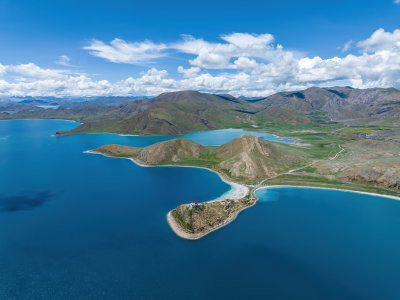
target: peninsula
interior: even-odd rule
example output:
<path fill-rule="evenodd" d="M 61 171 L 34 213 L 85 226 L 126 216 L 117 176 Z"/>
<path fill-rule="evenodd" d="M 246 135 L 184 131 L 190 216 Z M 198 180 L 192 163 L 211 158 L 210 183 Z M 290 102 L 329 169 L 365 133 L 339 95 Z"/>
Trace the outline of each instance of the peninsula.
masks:
<path fill-rule="evenodd" d="M 59 107 L 55 109 L 43 109 L 35 106 L 32 102 L 5 106 L 1 108 L 0 119 L 4 120 L 34 118 L 57 119 L 70 119 L 83 123 L 71 130 L 56 132 L 55 137 L 75 134 L 107 132 L 121 134 L 148 135 L 181 135 L 196 131 L 232 128 L 271 133 L 283 137 L 289 137 L 295 140 L 295 144 L 269 142 L 246 134 L 219 147 L 202 146 L 186 139 L 175 139 L 142 148 L 129 147 L 118 145 L 105 145 L 93 151 L 108 156 L 128 158 L 144 166 L 187 166 L 207 168 L 217 173 L 238 190 L 212 202 L 207 199 L 199 199 L 199 203 L 183 204 L 168 214 L 169 223 L 176 233 L 185 238 L 199 238 L 229 223 L 244 209 L 255 204 L 257 200 L 255 192 L 259 187 L 275 185 L 305 186 L 342 189 L 386 195 L 398 196 L 400 189 L 400 91 L 394 88 L 355 89 L 350 87 L 333 87 L 327 88 L 311 87 L 304 90 L 277 93 L 264 98 L 248 100 L 226 94 L 213 94 L 194 91 L 181 91 L 164 93 L 150 99 L 104 98 L 76 103 L 66 100 L 57 101 Z"/>
<path fill-rule="evenodd" d="M 337 147 L 337 151 L 324 158 L 321 157 L 321 151 L 314 151 L 315 146 L 298 144 L 294 145 L 268 141 L 249 135 L 243 135 L 221 146 L 203 146 L 187 139 L 181 138 L 158 143 L 142 148 L 111 144 L 102 146 L 89 152 L 114 157 L 127 158 L 143 166 L 189 166 L 206 168 L 216 172 L 229 183 L 240 184 L 246 191 L 245 195 L 234 197 L 222 197 L 215 200 L 205 199 L 201 202 L 183 204 L 168 213 L 167 218 L 169 225 L 178 236 L 188 239 L 198 239 L 228 224 L 235 219 L 240 212 L 256 203 L 258 199 L 254 192 L 261 187 L 271 185 L 286 185 L 331 188 L 359 191 L 388 195 L 399 196 L 400 178 L 400 145 L 381 141 L 365 140 L 349 141 Z"/>

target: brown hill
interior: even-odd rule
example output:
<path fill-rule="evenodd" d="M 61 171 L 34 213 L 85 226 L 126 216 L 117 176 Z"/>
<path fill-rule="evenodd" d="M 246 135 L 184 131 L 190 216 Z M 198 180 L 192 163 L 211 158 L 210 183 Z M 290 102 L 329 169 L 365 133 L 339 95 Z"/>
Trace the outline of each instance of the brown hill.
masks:
<path fill-rule="evenodd" d="M 298 166 L 304 165 L 309 159 L 307 155 L 291 146 L 283 144 L 270 142 L 264 140 L 250 135 L 243 135 L 219 147 L 202 146 L 187 139 L 176 139 L 151 145 L 143 148 L 138 148 L 114 145 L 105 145 L 94 151 L 109 155 L 116 156 L 131 157 L 137 159 L 139 162 L 150 165 L 164 165 L 169 164 L 184 165 L 208 167 L 223 174 L 227 177 L 236 181 L 252 182 L 287 171 Z"/>
<path fill-rule="evenodd" d="M 283 109 L 305 115 L 314 113 L 319 111 L 326 112 L 330 120 L 336 121 L 351 125 L 361 125 L 383 120 L 390 120 L 400 118 L 400 91 L 393 88 L 384 88 L 356 89 L 348 87 L 341 87 L 323 88 L 314 87 L 301 91 L 277 93 L 254 103 L 260 109 L 264 109 L 268 107 L 279 107 Z"/>
<path fill-rule="evenodd" d="M 190 159 L 198 159 L 205 155 L 209 154 L 209 149 L 190 140 L 186 139 L 174 139 L 168 141 L 157 143 L 144 148 L 139 151 L 137 155 L 137 159 L 147 164 L 156 164 L 168 162 L 176 162 L 181 160 Z"/>
<path fill-rule="evenodd" d="M 218 165 L 216 169 L 230 175 L 230 177 L 235 178 L 254 179 L 274 176 L 295 166 L 304 164 L 307 159 L 304 154 L 286 145 L 269 142 L 251 135 L 243 135 L 217 148 L 218 157 L 222 160 Z"/>

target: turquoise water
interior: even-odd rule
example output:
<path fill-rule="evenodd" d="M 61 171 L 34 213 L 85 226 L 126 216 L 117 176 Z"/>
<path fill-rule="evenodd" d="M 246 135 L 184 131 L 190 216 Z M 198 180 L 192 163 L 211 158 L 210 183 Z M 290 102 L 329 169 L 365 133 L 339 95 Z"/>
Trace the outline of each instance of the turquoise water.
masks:
<path fill-rule="evenodd" d="M 36 105 L 37 107 L 47 109 L 56 109 L 60 107 L 60 105 Z"/>
<path fill-rule="evenodd" d="M 19 111 L 0 111 L 1 112 L 5 112 L 9 114 L 14 114 L 18 112 Z"/>
<path fill-rule="evenodd" d="M 260 132 L 250 132 L 240 129 L 221 129 L 223 130 L 203 131 L 199 131 L 187 134 L 183 136 L 196 142 L 201 144 L 208 145 L 220 145 L 228 142 L 233 139 L 245 134 L 250 134 L 258 137 L 262 137 L 267 140 L 274 141 L 289 143 L 294 143 L 295 141 L 289 138 L 282 138 L 271 134 Z"/>
<path fill-rule="evenodd" d="M 63 137 L 50 137 L 54 132 L 74 128 L 75 123 L 62 121 L 25 120 L 0 122 L 0 299 L 308 299 L 400 299 L 400 288 L 398 282 L 400 275 L 400 202 L 384 198 L 337 191 L 290 188 L 282 188 L 257 191 L 261 199 L 257 205 L 245 211 L 231 224 L 198 241 L 186 241 L 175 236 L 166 223 L 165 216 L 168 211 L 181 203 L 215 198 L 230 188 L 215 174 L 206 170 L 186 168 L 141 168 L 127 160 L 82 153 L 106 143 L 118 143 L 137 146 L 144 146 L 168 138 L 164 137 L 127 137 L 110 134 L 86 134 Z"/>
<path fill-rule="evenodd" d="M 289 138 L 285 138 L 279 137 L 275 135 L 262 132 L 253 132 L 247 131 L 240 129 L 220 129 L 222 130 L 199 131 L 183 135 L 159 136 L 154 137 L 148 136 L 137 136 L 132 139 L 132 136 L 126 135 L 121 135 L 126 139 L 121 139 L 114 134 L 107 134 L 109 137 L 114 136 L 119 142 L 124 143 L 135 145 L 139 140 L 144 143 L 139 146 L 144 146 L 152 143 L 175 138 L 186 138 L 191 140 L 197 143 L 209 146 L 216 146 L 221 145 L 230 141 L 242 135 L 249 134 L 255 136 L 264 138 L 265 140 L 281 142 L 288 143 L 295 143 L 295 140 Z M 105 136 L 103 133 L 101 136 Z"/>

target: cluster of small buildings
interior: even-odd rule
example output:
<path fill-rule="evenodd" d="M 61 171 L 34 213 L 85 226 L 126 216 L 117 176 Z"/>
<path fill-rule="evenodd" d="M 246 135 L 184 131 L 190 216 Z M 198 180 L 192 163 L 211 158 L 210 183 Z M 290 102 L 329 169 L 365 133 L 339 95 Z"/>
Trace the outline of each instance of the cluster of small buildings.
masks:
<path fill-rule="evenodd" d="M 192 209 L 198 207 L 202 207 L 205 205 L 202 203 L 200 203 L 196 201 L 195 201 L 191 203 L 190 204 L 190 208 Z"/>

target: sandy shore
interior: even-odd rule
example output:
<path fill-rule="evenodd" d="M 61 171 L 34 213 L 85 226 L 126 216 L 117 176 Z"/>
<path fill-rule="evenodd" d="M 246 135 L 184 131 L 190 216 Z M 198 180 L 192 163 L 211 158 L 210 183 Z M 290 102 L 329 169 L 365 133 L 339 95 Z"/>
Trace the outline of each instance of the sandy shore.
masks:
<path fill-rule="evenodd" d="M 136 137 L 140 135 L 126 134 L 118 134 L 116 135 L 123 136 L 130 136 L 133 137 L 131 136 L 136 136 Z"/>
<path fill-rule="evenodd" d="M 172 215 L 172 211 L 169 211 L 167 214 L 167 221 L 170 227 L 176 235 L 184 239 L 195 240 L 200 238 L 202 237 L 198 237 L 194 234 L 191 234 L 186 232 L 182 230 L 180 225 L 176 222 L 174 217 Z"/>
<path fill-rule="evenodd" d="M 231 189 L 222 195 L 217 198 L 213 200 L 207 201 L 209 202 L 220 201 L 230 199 L 241 199 L 245 197 L 249 192 L 249 188 L 247 186 L 233 182 L 227 180 L 222 177 L 219 173 L 214 171 L 210 169 L 206 169 L 218 174 L 222 181 L 223 181 L 231 186 Z"/>
<path fill-rule="evenodd" d="M 395 200 L 400 200 L 400 197 L 399 197 L 388 195 L 374 193 L 359 191 L 343 189 L 336 188 L 322 187 L 305 186 L 285 185 L 272 185 L 270 186 L 262 186 L 256 189 L 255 192 L 258 190 L 264 189 L 283 188 L 292 187 L 297 188 L 314 189 L 333 190 L 347 192 L 355 193 L 373 196 L 387 198 Z"/>

